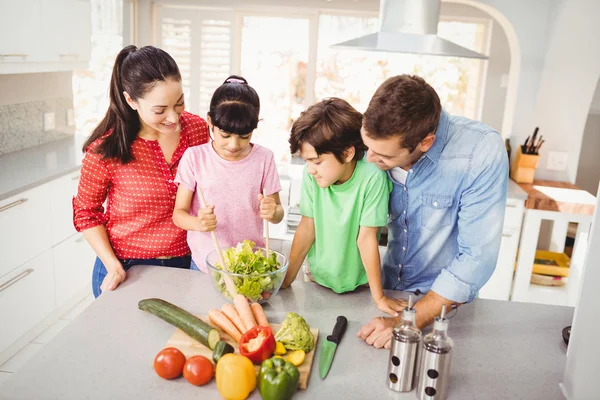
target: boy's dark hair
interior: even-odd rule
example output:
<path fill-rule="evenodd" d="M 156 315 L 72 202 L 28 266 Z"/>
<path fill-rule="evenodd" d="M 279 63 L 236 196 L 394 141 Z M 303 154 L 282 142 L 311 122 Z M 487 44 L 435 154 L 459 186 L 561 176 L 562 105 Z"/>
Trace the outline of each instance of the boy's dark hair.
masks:
<path fill-rule="evenodd" d="M 132 160 L 131 147 L 141 128 L 139 114 L 127 104 L 123 91 L 127 92 L 134 101 L 141 98 L 153 88 L 158 81 L 165 81 L 169 79 L 181 81 L 181 76 L 177 64 L 169 54 L 163 50 L 152 46 L 146 46 L 138 49 L 136 46 L 130 45 L 122 49 L 117 56 L 114 65 L 110 82 L 109 107 L 105 116 L 86 141 L 83 147 L 84 152 L 96 140 L 105 136 L 108 131 L 112 130 L 110 134 L 104 138 L 95 151 L 104 158 L 116 159 L 125 164 Z"/>
<path fill-rule="evenodd" d="M 354 161 L 362 159 L 367 149 L 362 140 L 360 133 L 363 115 L 344 100 L 337 98 L 329 98 L 310 106 L 306 111 L 302 112 L 299 118 L 293 124 L 289 141 L 292 154 L 298 154 L 303 143 L 307 143 L 313 146 L 318 154 L 332 153 L 340 163 L 344 163 L 343 152 L 353 146 L 355 150 Z"/>
<path fill-rule="evenodd" d="M 257 93 L 242 76 L 230 75 L 221 86 L 216 89 L 211 99 L 208 115 L 213 125 L 230 134 L 247 135 L 251 133 L 256 129 L 259 120 L 260 104 L 259 97 Z"/>
<path fill-rule="evenodd" d="M 363 125 L 367 132 L 368 137 L 375 139 L 383 139 L 398 135 L 402 141 L 402 145 L 412 152 L 425 137 L 436 130 L 440 117 L 442 108 L 439 97 L 436 92 L 423 78 L 412 75 L 400 75 L 388 79 L 377 89 L 371 100 L 367 109 L 364 114 Z"/>

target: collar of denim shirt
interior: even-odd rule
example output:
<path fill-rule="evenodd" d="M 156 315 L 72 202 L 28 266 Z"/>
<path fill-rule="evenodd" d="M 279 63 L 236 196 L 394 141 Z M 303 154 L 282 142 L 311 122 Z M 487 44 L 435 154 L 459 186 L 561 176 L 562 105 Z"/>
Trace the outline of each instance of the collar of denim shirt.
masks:
<path fill-rule="evenodd" d="M 442 109 L 435 135 L 436 137 L 434 143 L 430 149 L 425 153 L 425 157 L 428 157 L 432 162 L 436 163 L 439 161 L 442 151 L 445 146 L 447 140 L 449 125 L 449 116 L 447 112 Z"/>

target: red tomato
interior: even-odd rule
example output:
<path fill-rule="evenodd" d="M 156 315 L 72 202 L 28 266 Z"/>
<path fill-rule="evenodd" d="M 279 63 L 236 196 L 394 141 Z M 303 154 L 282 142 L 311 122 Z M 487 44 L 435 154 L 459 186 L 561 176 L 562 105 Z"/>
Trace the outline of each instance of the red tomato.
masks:
<path fill-rule="evenodd" d="M 187 360 L 183 369 L 183 374 L 186 380 L 192 384 L 198 386 L 204 385 L 209 382 L 212 378 L 214 374 L 214 366 L 206 357 L 198 355 L 191 357 Z"/>
<path fill-rule="evenodd" d="M 186 361 L 184 354 L 176 348 L 170 347 L 162 350 L 158 353 L 154 361 L 154 369 L 159 376 L 165 379 L 174 379 L 181 375 Z"/>

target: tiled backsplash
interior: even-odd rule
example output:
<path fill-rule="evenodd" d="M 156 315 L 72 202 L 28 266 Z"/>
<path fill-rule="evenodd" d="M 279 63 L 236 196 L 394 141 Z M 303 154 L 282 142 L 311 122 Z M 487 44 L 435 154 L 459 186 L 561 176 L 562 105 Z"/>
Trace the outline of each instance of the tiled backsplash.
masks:
<path fill-rule="evenodd" d="M 67 126 L 67 110 L 73 109 L 73 102 L 72 98 L 58 98 L 54 99 L 50 99 L 18 104 L 0 105 L 0 155 L 27 148 L 57 140 L 74 134 L 74 126 Z M 43 114 L 47 112 L 54 112 L 55 116 L 55 129 L 50 131 L 44 132 L 43 127 Z"/>

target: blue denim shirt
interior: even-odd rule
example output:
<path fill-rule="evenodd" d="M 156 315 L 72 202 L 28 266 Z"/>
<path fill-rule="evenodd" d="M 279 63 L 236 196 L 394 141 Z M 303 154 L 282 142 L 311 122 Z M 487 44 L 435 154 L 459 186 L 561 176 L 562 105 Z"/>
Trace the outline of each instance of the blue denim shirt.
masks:
<path fill-rule="evenodd" d="M 456 302 L 470 302 L 494 272 L 500 246 L 507 195 L 508 163 L 506 148 L 499 133 L 483 123 L 450 115 L 442 110 L 433 145 L 408 172 L 405 185 L 397 182 L 388 174 L 394 185 L 389 204 L 388 237 L 388 247 L 383 264 L 383 284 L 386 289 L 427 292 L 431 289 L 439 295 Z"/>

